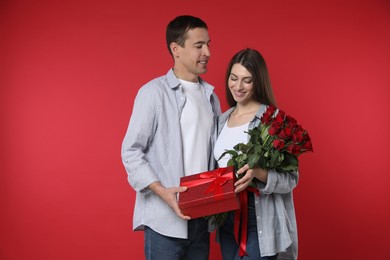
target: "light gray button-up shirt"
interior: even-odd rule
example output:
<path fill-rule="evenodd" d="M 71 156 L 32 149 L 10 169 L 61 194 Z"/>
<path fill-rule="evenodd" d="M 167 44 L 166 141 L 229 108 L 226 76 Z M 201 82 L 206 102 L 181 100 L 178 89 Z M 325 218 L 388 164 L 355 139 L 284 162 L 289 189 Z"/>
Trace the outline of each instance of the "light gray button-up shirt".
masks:
<path fill-rule="evenodd" d="M 167 74 L 152 80 L 140 88 L 135 99 L 132 113 L 128 128 L 122 144 L 121 154 L 123 163 L 127 173 L 129 182 L 136 192 L 136 198 L 133 219 L 133 230 L 142 230 L 146 226 L 163 235 L 180 238 L 187 238 L 187 222 L 179 217 L 162 199 L 147 188 L 152 183 L 158 181 L 165 187 L 178 187 L 180 183 L 180 178 L 184 176 L 184 170 L 180 118 L 186 100 L 179 83 L 171 68 Z M 214 169 L 216 165 L 212 153 L 217 133 L 217 119 L 221 112 L 219 100 L 211 85 L 201 79 L 199 79 L 214 113 L 214 121 L 210 143 L 212 148 L 209 154 L 205 154 L 209 159 L 209 170 Z"/>

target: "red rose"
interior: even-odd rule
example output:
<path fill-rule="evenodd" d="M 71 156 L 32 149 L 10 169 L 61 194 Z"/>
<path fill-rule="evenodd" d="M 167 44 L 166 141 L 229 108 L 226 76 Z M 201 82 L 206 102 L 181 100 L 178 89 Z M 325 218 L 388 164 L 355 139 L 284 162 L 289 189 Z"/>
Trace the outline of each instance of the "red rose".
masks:
<path fill-rule="evenodd" d="M 279 110 L 279 111 L 275 118 L 275 122 L 278 122 L 279 124 L 283 123 L 285 117 L 285 113 L 281 110 Z"/>
<path fill-rule="evenodd" d="M 286 115 L 286 122 L 287 126 L 288 126 L 292 128 L 294 128 L 297 124 L 297 123 L 296 119 L 288 115 Z"/>
<path fill-rule="evenodd" d="M 291 144 L 287 146 L 287 148 L 288 152 L 292 154 L 297 155 L 300 153 L 300 147 L 298 145 L 294 144 Z"/>
<path fill-rule="evenodd" d="M 283 140 L 277 139 L 273 141 L 273 147 L 278 150 L 282 150 L 285 146 L 285 142 Z"/>
<path fill-rule="evenodd" d="M 275 107 L 271 105 L 269 106 L 268 107 L 265 113 L 269 115 L 270 116 L 271 116 L 275 113 L 276 109 L 276 107 Z"/>
<path fill-rule="evenodd" d="M 279 134 L 278 133 L 278 138 L 286 140 L 290 138 L 291 138 L 292 134 L 292 129 L 288 126 L 281 130 Z"/>
<path fill-rule="evenodd" d="M 312 145 L 311 140 L 306 141 L 302 146 L 302 149 L 305 149 L 307 151 L 313 151 L 313 149 Z"/>
<path fill-rule="evenodd" d="M 267 113 L 268 114 L 264 113 L 261 119 L 261 123 L 265 124 L 265 125 L 269 124 L 271 120 L 271 116 Z"/>
<path fill-rule="evenodd" d="M 275 121 L 273 122 L 272 122 L 271 126 L 268 131 L 270 135 L 277 135 L 281 129 L 281 124 L 279 122 Z"/>
<path fill-rule="evenodd" d="M 297 125 L 294 131 L 293 136 L 293 141 L 296 142 L 302 142 L 304 139 L 305 130 L 299 125 Z"/>
<path fill-rule="evenodd" d="M 267 124 L 266 125 L 271 123 L 273 114 L 275 113 L 276 109 L 274 106 L 269 106 L 265 112 L 264 112 L 262 116 L 261 121 L 263 124 Z"/>
<path fill-rule="evenodd" d="M 302 137 L 303 141 L 303 142 L 310 141 L 311 140 L 309 135 L 308 132 L 305 131 L 305 132 Z"/>

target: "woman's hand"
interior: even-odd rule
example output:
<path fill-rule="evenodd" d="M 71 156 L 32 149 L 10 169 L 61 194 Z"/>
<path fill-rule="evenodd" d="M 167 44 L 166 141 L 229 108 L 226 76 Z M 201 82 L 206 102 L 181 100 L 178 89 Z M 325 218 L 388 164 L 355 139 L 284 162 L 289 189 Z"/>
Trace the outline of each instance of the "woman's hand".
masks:
<path fill-rule="evenodd" d="M 244 189 L 248 187 L 254 178 L 256 178 L 261 181 L 265 183 L 267 182 L 268 172 L 268 171 L 258 167 L 251 169 L 250 168 L 248 164 L 246 164 L 236 172 L 238 173 L 236 174 L 243 175 L 238 177 L 240 179 L 234 184 L 235 188 L 235 192 L 237 193 L 244 190 Z"/>

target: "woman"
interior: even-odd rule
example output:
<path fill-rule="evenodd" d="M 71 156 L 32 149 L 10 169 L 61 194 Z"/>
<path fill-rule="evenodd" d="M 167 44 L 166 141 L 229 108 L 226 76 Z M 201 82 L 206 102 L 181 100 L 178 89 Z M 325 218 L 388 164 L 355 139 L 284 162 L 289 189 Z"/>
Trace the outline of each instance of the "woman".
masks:
<path fill-rule="evenodd" d="M 298 180 L 298 172 L 290 173 L 279 173 L 271 169 L 267 170 L 259 168 L 249 169 L 248 165 L 244 166 L 236 172 L 242 176 L 235 184 L 235 193 L 248 192 L 248 212 L 246 253 L 243 257 L 239 257 L 240 245 L 236 240 L 234 232 L 234 212 L 230 212 L 223 225 L 219 228 L 218 233 L 222 254 L 224 260 L 243 259 L 259 259 L 266 260 L 285 259 L 297 259 L 297 230 L 292 190 L 296 187 Z M 233 56 L 228 66 L 226 76 L 226 93 L 227 101 L 231 108 L 220 116 L 219 129 L 219 136 L 215 146 L 214 155 L 217 160 L 225 150 L 231 149 L 238 143 L 245 143 L 249 140 L 246 131 L 259 125 L 261 117 L 268 105 L 276 105 L 273 95 L 267 68 L 265 61 L 259 52 L 253 49 L 244 49 Z M 247 187 L 255 177 L 258 181 L 256 183 L 259 195 L 249 192 Z M 218 161 L 219 167 L 226 167 L 229 157 L 226 155 Z"/>

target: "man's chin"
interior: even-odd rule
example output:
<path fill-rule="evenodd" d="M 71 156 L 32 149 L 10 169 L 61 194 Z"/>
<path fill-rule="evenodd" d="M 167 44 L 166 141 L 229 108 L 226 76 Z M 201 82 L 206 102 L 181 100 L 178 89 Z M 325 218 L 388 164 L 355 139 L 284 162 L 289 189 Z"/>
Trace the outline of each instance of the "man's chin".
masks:
<path fill-rule="evenodd" d="M 207 68 L 202 68 L 204 69 L 198 70 L 198 74 L 200 74 L 198 75 L 206 73 L 208 70 Z"/>

